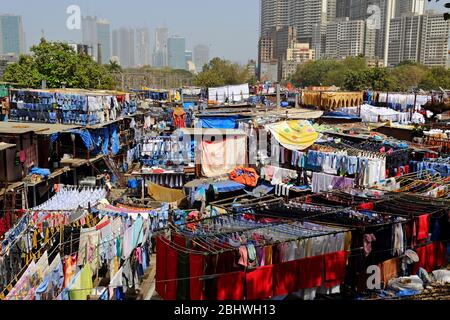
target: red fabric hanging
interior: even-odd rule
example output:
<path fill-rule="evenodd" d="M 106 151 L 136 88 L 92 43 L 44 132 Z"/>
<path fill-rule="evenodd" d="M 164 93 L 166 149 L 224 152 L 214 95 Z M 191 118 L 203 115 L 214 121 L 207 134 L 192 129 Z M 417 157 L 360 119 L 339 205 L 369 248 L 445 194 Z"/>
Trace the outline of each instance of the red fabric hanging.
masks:
<path fill-rule="evenodd" d="M 273 265 L 262 267 L 257 269 L 246 274 L 246 296 L 247 300 L 259 300 L 266 299 L 273 296 Z"/>
<path fill-rule="evenodd" d="M 177 269 L 178 265 L 178 255 L 176 249 L 169 246 L 167 246 L 167 250 L 166 273 L 166 278 L 171 281 L 166 281 L 166 295 L 165 300 L 177 300 L 177 287 L 178 281 L 176 280 L 178 277 Z"/>
<path fill-rule="evenodd" d="M 417 240 L 424 240 L 428 238 L 429 234 L 429 221 L 430 215 L 423 215 L 418 218 L 418 228 Z"/>
<path fill-rule="evenodd" d="M 446 248 L 442 241 L 438 241 L 437 243 L 436 241 L 436 267 L 443 267 L 445 266 L 447 261 L 446 258 L 446 253 L 447 255 Z"/>
<path fill-rule="evenodd" d="M 217 300 L 220 301 L 228 300 L 233 301 L 240 301 L 244 299 L 244 288 L 245 272 L 235 272 L 233 273 L 228 273 L 221 276 L 217 279 Z"/>
<path fill-rule="evenodd" d="M 166 276 L 166 249 L 167 245 L 163 241 L 159 235 L 156 239 L 156 253 L 157 251 L 156 260 L 156 282 L 155 286 L 156 292 L 160 295 L 162 299 L 165 299 L 166 293 L 165 287 L 166 283 L 163 281 L 167 279 Z"/>
<path fill-rule="evenodd" d="M 334 253 L 325 255 L 324 257 L 325 267 L 325 274 L 326 288 L 331 288 L 341 284 L 345 280 L 346 268 L 346 252 L 344 251 Z"/>
<path fill-rule="evenodd" d="M 431 272 L 435 270 L 437 263 L 435 262 L 437 262 L 436 258 L 438 257 L 436 256 L 437 250 L 437 243 L 433 243 L 426 246 L 426 268 L 427 272 Z"/>
<path fill-rule="evenodd" d="M 8 211 L 9 212 L 5 212 L 2 218 L 0 218 L 0 237 L 1 237 L 11 229 L 11 213 Z"/>
<path fill-rule="evenodd" d="M 298 264 L 299 272 L 299 281 L 300 289 L 309 289 L 322 286 L 324 263 L 324 256 L 318 256 L 314 257 L 299 260 L 299 266 Z"/>
<path fill-rule="evenodd" d="M 196 301 L 201 301 L 205 299 L 204 294 L 203 281 L 198 278 L 205 275 L 205 255 L 193 254 L 191 252 L 190 257 L 190 296 L 191 300 Z"/>
<path fill-rule="evenodd" d="M 358 206 L 358 210 L 374 210 L 374 203 L 372 203 L 368 202 L 370 203 L 365 203 L 361 204 Z"/>
<path fill-rule="evenodd" d="M 288 294 L 299 290 L 298 267 L 298 261 L 293 261 L 291 262 L 281 263 L 273 266 L 273 276 L 274 296 L 279 296 Z"/>
<path fill-rule="evenodd" d="M 415 250 L 419 258 L 419 262 L 414 265 L 413 270 L 413 274 L 418 274 L 416 273 L 420 270 L 418 269 L 421 268 L 427 269 L 427 260 L 426 256 L 427 254 L 427 250 L 426 246 L 422 246 L 424 247 L 415 248 L 417 249 Z"/>
<path fill-rule="evenodd" d="M 186 238 L 184 236 L 177 234 L 176 233 L 173 237 L 173 242 L 177 245 L 183 248 L 186 248 Z"/>

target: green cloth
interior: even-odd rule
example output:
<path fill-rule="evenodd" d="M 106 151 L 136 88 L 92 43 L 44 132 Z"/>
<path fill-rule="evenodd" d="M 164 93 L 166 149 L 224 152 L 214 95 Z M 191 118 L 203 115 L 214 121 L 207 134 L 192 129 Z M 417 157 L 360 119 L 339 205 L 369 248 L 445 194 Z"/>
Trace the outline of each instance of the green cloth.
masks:
<path fill-rule="evenodd" d="M 0 98 L 7 97 L 8 95 L 8 87 L 6 85 L 2 84 L 0 84 Z"/>
<path fill-rule="evenodd" d="M 70 300 L 83 301 L 87 300 L 88 295 L 90 295 L 92 291 L 93 285 L 92 277 L 93 277 L 92 271 L 89 264 L 86 264 L 69 290 L 69 294 Z"/>
<path fill-rule="evenodd" d="M 190 280 L 188 279 L 190 276 L 190 265 L 189 254 L 182 253 L 178 253 L 178 266 L 177 264 L 178 278 L 181 279 L 186 279 L 184 280 L 179 280 L 177 286 L 177 300 L 190 300 Z"/>

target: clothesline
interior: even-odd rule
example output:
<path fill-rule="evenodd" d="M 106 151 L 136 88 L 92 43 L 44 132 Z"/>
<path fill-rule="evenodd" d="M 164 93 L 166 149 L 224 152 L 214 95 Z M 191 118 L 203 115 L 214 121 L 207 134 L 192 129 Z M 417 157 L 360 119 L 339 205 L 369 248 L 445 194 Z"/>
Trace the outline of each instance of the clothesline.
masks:
<path fill-rule="evenodd" d="M 8 287 L 13 283 L 18 281 L 22 274 L 26 271 L 30 264 L 35 259 L 32 259 L 29 263 L 22 268 L 18 275 L 15 276 L 13 281 L 9 285 L 8 284 L 0 295 L 4 294 Z M 117 236 L 122 236 L 125 234 L 120 232 L 115 238 L 105 241 L 101 242 L 97 245 L 94 245 L 93 251 L 95 252 L 102 246 L 116 240 Z M 81 236 L 76 238 L 71 238 L 71 240 L 58 244 L 55 248 L 50 255 L 51 256 L 55 251 L 59 249 L 63 246 L 67 244 L 72 244 L 73 242 L 81 239 Z M 40 250 L 44 249 L 47 244 L 57 236 L 61 237 L 60 230 L 59 232 L 55 232 L 49 240 L 45 244 L 41 246 Z M 137 239 L 139 239 L 145 225 L 142 225 L 138 234 Z M 132 256 L 128 256 L 121 265 L 122 267 Z M 86 250 L 86 248 L 79 248 L 75 251 L 79 254 L 81 250 Z M 69 254 L 65 254 L 65 256 L 71 256 L 76 252 L 74 251 Z M 62 225 L 61 229 L 65 228 Z M 82 229 L 84 228 L 79 228 Z"/>

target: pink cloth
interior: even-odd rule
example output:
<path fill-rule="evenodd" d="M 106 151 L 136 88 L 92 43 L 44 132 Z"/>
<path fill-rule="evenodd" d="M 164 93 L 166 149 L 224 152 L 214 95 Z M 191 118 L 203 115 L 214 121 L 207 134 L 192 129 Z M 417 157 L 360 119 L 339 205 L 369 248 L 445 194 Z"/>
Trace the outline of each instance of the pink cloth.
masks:
<path fill-rule="evenodd" d="M 248 266 L 248 252 L 246 247 L 245 246 L 241 246 L 239 249 L 240 256 L 239 265 L 246 267 Z"/>
<path fill-rule="evenodd" d="M 216 136 L 216 141 L 212 142 L 206 141 L 201 142 L 202 155 L 201 158 L 202 172 L 205 177 L 215 177 L 230 173 L 236 166 L 246 166 L 246 157 L 245 153 L 247 149 L 246 144 L 246 136 L 238 137 L 227 137 L 226 139 L 217 141 L 218 136 Z"/>

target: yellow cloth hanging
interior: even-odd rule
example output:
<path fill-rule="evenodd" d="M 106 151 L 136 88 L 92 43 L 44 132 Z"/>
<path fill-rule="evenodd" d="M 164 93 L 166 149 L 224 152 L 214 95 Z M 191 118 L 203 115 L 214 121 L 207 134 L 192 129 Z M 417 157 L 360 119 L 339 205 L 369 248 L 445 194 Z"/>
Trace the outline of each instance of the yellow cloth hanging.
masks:
<path fill-rule="evenodd" d="M 45 232 L 44 243 L 45 244 L 48 242 L 49 238 L 49 228 L 46 228 Z"/>
<path fill-rule="evenodd" d="M 161 202 L 171 203 L 175 202 L 179 203 L 186 198 L 186 197 L 183 191 L 162 187 L 156 184 L 150 183 L 148 187 L 148 192 L 151 197 L 155 200 Z"/>
<path fill-rule="evenodd" d="M 33 249 L 37 249 L 37 243 L 38 245 L 37 240 L 37 231 L 36 229 L 33 233 L 33 237 L 32 244 Z"/>
<path fill-rule="evenodd" d="M 308 121 L 302 120 L 291 120 L 268 125 L 267 127 L 272 133 L 277 141 L 286 148 L 290 150 L 303 150 L 309 147 L 315 143 L 319 137 L 319 135 Z"/>

